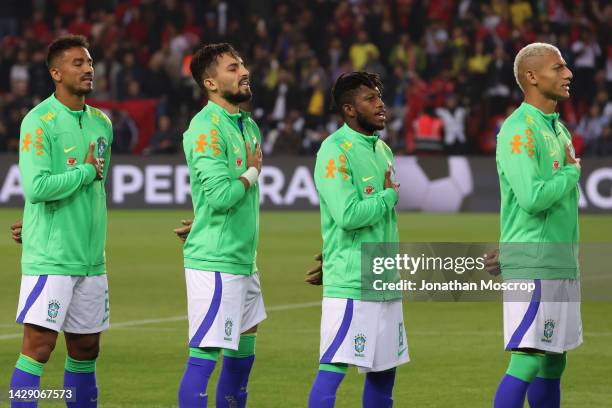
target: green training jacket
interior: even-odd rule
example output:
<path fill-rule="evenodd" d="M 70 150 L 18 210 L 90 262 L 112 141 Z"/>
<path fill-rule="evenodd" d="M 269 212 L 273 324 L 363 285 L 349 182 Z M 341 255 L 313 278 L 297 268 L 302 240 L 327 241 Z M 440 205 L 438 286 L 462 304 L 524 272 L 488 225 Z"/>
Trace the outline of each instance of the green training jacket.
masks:
<path fill-rule="evenodd" d="M 210 100 L 207 105 L 191 120 L 189 127 L 183 136 L 183 146 L 189 170 L 194 216 L 192 228 L 184 246 L 184 266 L 191 269 L 220 272 L 241 275 L 250 275 L 256 272 L 256 253 L 259 231 L 259 184 L 252 185 L 246 192 L 239 176 L 247 170 L 247 159 L 246 142 L 250 142 L 252 151 L 261 140 L 259 129 L 247 111 L 231 114 Z"/>
<path fill-rule="evenodd" d="M 345 124 L 324 141 L 317 155 L 314 178 L 320 199 L 321 225 L 323 241 L 323 296 L 338 298 L 390 300 L 401 297 L 401 293 L 390 291 L 375 292 L 371 287 L 362 283 L 361 256 L 363 243 L 397 243 L 399 238 L 395 205 L 399 197 L 393 188 L 384 189 L 384 178 L 386 169 L 393 164 L 393 156 L 389 147 L 376 136 L 360 134 Z"/>
<path fill-rule="evenodd" d="M 501 191 L 500 240 L 500 261 L 504 279 L 575 279 L 579 273 L 577 244 L 579 239 L 578 212 L 578 182 L 580 171 L 575 165 L 565 163 L 565 146 L 572 141 L 569 131 L 559 120 L 559 113 L 546 114 L 528 103 L 523 103 L 504 122 L 497 137 L 496 159 Z"/>
<path fill-rule="evenodd" d="M 107 223 L 105 182 L 110 161 L 110 148 L 113 138 L 111 122 L 105 114 L 98 109 L 87 105 L 81 111 L 72 111 L 52 95 L 31 110 L 22 121 L 20 135 L 19 166 L 25 198 L 22 235 L 22 273 L 26 275 L 72 275 L 77 276 L 98 275 L 106 273 L 105 260 L 106 223 Z M 105 157 L 104 180 L 95 180 L 96 172 L 94 166 L 84 163 L 91 142 L 96 142 L 95 157 Z"/>

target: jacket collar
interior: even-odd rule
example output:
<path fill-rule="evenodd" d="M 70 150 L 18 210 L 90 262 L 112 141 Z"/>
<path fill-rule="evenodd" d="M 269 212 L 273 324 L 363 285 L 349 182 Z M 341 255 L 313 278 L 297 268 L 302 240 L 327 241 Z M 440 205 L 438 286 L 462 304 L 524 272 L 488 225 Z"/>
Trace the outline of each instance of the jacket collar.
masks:
<path fill-rule="evenodd" d="M 342 128 L 342 134 L 348 138 L 352 142 L 361 144 L 368 147 L 373 148 L 379 139 L 379 136 L 375 134 L 373 135 L 367 135 L 360 133 L 356 131 L 350 127 L 345 123 Z"/>
<path fill-rule="evenodd" d="M 553 120 L 558 120 L 559 116 L 559 112 L 552 112 L 554 113 L 547 114 L 542 111 L 529 103 L 524 102 L 521 104 L 521 108 L 543 119 L 544 121 L 549 122 Z"/>
<path fill-rule="evenodd" d="M 84 113 L 88 112 L 90 108 L 87 104 L 85 104 L 83 109 L 82 110 L 74 111 L 72 110 L 61 102 L 56 98 L 54 92 L 49 98 L 52 106 L 56 109 L 59 110 L 64 111 L 72 115 L 73 116 L 78 117 L 82 115 Z"/>
<path fill-rule="evenodd" d="M 244 121 L 250 117 L 250 112 L 239 110 L 239 112 L 232 114 L 230 113 L 219 105 L 210 100 L 209 100 L 206 106 L 211 112 L 221 115 L 236 124 L 237 124 L 239 119 L 241 119 Z"/>

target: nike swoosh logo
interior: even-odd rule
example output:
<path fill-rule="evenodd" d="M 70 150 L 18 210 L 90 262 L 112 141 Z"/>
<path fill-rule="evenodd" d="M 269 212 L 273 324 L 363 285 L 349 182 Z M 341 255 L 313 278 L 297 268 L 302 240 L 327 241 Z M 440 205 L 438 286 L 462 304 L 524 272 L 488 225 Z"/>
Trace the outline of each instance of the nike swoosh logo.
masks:
<path fill-rule="evenodd" d="M 398 357 L 402 355 L 407 349 L 407 347 L 405 347 L 398 352 Z"/>
<path fill-rule="evenodd" d="M 240 148 L 236 146 L 234 146 L 233 150 L 234 154 L 238 154 L 240 152 Z"/>
<path fill-rule="evenodd" d="M 77 148 L 77 146 L 73 146 L 71 147 L 62 149 L 64 150 L 64 153 L 68 153 L 72 151 Z"/>
<path fill-rule="evenodd" d="M 371 177 L 362 177 L 362 182 L 366 182 L 374 178 L 374 176 L 369 176 Z"/>

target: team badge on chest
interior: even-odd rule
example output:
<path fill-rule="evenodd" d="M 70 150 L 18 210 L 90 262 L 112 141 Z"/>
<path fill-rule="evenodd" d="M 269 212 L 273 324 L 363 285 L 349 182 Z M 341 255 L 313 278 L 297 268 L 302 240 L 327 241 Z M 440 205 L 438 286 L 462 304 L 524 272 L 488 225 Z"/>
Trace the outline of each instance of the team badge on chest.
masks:
<path fill-rule="evenodd" d="M 241 167 L 243 163 L 243 162 L 242 158 L 237 158 L 236 161 L 236 167 Z"/>
<path fill-rule="evenodd" d="M 97 150 L 98 154 L 98 158 L 104 158 L 105 153 L 107 149 L 107 143 L 105 138 L 103 137 L 99 137 L 97 140 L 98 149 Z"/>
<path fill-rule="evenodd" d="M 553 170 L 559 170 L 560 166 L 559 162 L 558 160 L 554 160 L 553 163 Z"/>
<path fill-rule="evenodd" d="M 374 187 L 370 185 L 369 185 L 364 188 L 364 193 L 370 195 L 375 191 Z"/>
<path fill-rule="evenodd" d="M 72 157 L 68 158 L 66 163 L 67 163 L 68 166 L 73 166 L 75 165 L 77 161 L 76 158 Z"/>

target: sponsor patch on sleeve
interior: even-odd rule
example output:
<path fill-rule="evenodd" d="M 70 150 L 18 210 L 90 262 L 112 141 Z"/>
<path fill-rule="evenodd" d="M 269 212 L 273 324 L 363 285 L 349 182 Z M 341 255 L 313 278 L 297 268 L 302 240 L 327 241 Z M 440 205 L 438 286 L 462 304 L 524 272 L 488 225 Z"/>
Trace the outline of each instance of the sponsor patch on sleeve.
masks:
<path fill-rule="evenodd" d="M 21 152 L 30 152 L 30 146 L 32 145 L 32 141 L 31 132 L 30 134 L 29 132 L 25 134 L 23 139 L 22 142 Z"/>
<path fill-rule="evenodd" d="M 510 143 L 511 150 L 511 154 L 516 155 L 521 155 L 524 151 L 531 158 L 535 155 L 536 149 L 534 140 L 533 135 L 533 131 L 529 128 L 525 129 L 525 134 L 524 139 L 521 135 L 517 134 L 514 135 Z"/>
<path fill-rule="evenodd" d="M 208 144 L 206 140 L 206 135 L 201 133 L 195 143 L 196 147 L 195 145 L 194 153 L 198 153 L 205 154 L 206 151 L 206 147 Z"/>
<path fill-rule="evenodd" d="M 44 151 L 43 136 L 43 132 L 42 128 L 37 128 L 35 132 L 36 137 L 36 141 L 34 145 L 34 146 L 36 150 L 36 154 L 37 156 L 41 156 L 42 155 Z"/>

